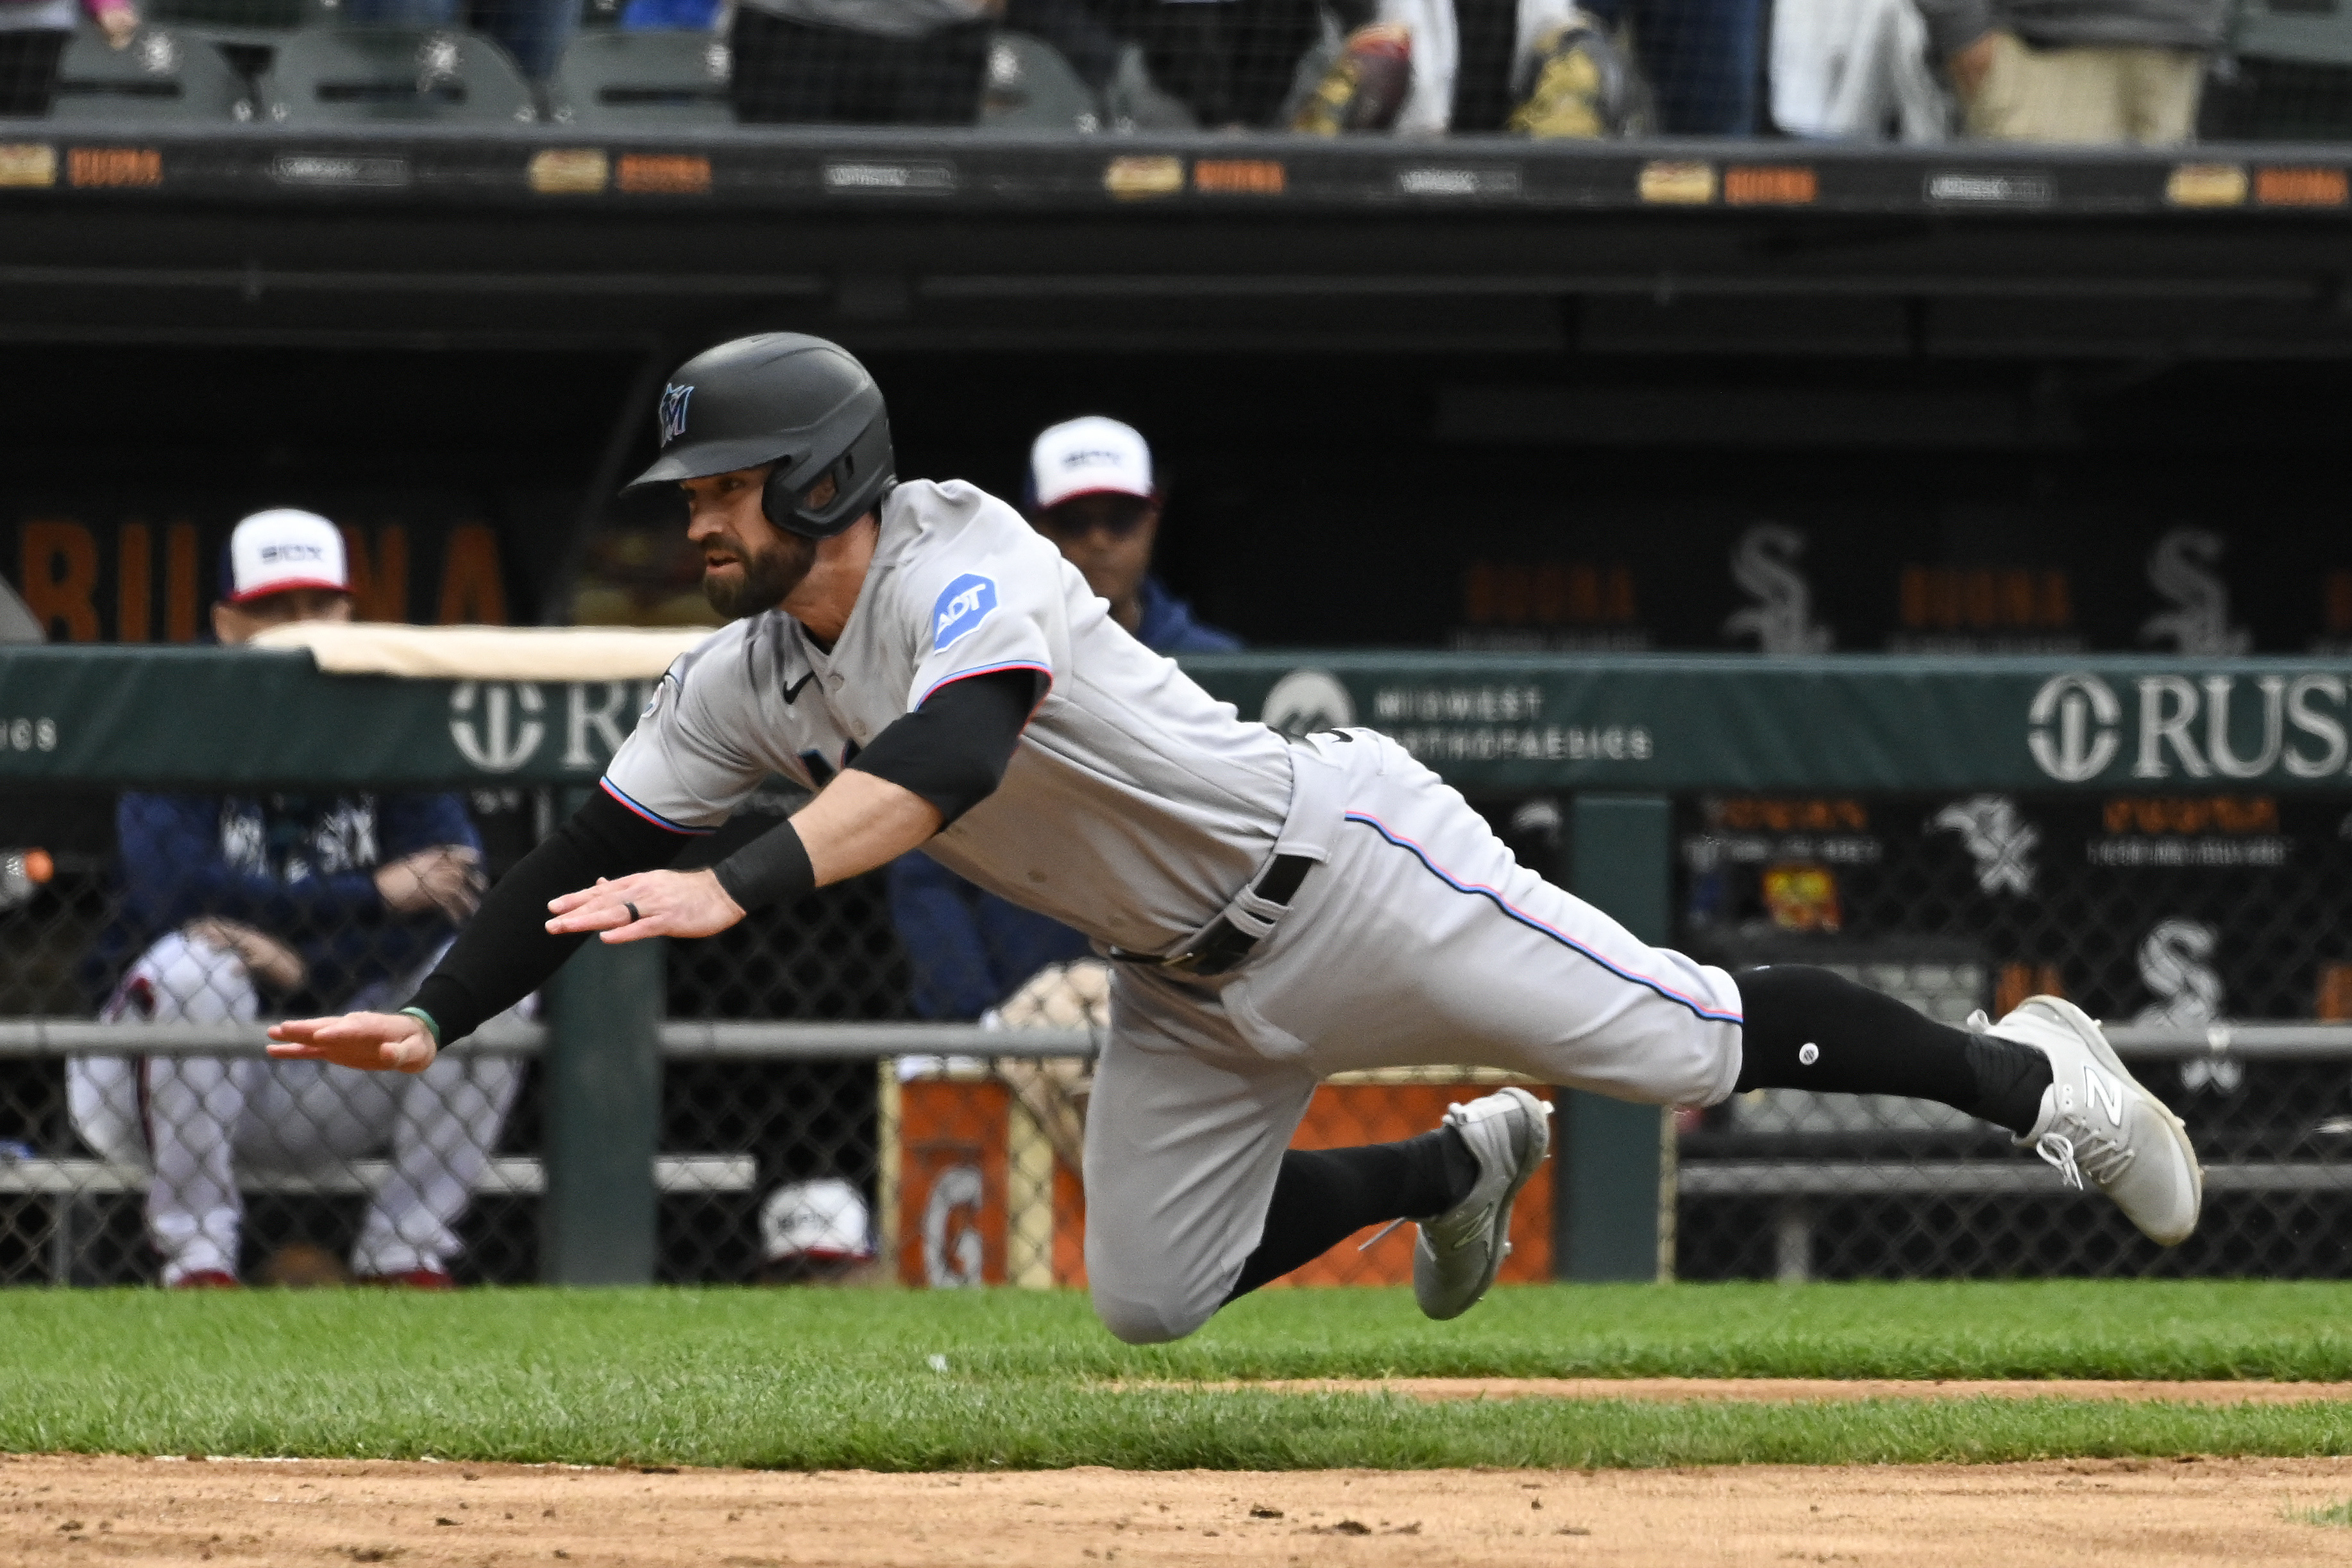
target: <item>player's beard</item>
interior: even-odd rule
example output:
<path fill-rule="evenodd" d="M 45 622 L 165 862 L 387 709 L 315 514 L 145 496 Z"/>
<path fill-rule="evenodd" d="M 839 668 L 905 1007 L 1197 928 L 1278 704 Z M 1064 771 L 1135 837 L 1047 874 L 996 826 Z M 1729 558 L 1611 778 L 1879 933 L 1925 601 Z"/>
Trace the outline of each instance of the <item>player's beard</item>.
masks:
<path fill-rule="evenodd" d="M 733 552 L 740 571 L 731 578 L 720 578 L 707 567 L 702 587 L 706 599 L 717 612 L 730 620 L 752 616 L 774 608 L 803 580 L 814 561 L 817 542 L 793 534 L 781 534 L 777 544 L 754 552 L 737 545 Z"/>

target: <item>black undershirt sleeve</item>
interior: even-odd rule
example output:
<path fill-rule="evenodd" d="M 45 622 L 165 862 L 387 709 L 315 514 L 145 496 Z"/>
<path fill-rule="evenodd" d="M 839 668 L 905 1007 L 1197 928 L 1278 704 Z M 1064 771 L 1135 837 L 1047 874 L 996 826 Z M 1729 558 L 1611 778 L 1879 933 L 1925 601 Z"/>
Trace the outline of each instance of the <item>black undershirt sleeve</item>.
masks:
<path fill-rule="evenodd" d="M 444 1046 L 458 1040 L 542 984 L 589 936 L 585 934 L 559 936 L 546 933 L 547 904 L 557 896 L 589 887 L 600 877 L 614 878 L 666 866 L 692 841 L 687 836 L 646 821 L 598 789 L 572 818 L 512 867 L 492 888 L 437 967 L 422 984 L 410 1004 L 431 1016 Z"/>
<path fill-rule="evenodd" d="M 957 680 L 934 691 L 921 707 L 895 720 L 847 766 L 898 784 L 934 805 L 949 826 L 996 789 L 1041 695 L 1042 674 L 1026 669 L 1004 671 Z"/>

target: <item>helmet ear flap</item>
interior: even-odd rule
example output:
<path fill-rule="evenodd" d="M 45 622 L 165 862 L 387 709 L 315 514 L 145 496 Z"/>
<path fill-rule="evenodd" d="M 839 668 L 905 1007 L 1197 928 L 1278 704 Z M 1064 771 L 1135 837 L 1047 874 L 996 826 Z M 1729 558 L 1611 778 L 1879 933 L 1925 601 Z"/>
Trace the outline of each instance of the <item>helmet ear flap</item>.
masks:
<path fill-rule="evenodd" d="M 771 526 L 783 531 L 801 532 L 803 527 L 796 516 L 800 497 L 786 482 L 793 462 L 788 458 L 774 465 L 764 484 L 762 494 L 762 513 Z"/>
<path fill-rule="evenodd" d="M 824 539 L 840 533 L 878 505 L 896 482 L 887 419 L 877 412 L 861 433 L 803 488 L 796 491 L 784 480 L 801 464 L 799 459 L 780 457 L 762 488 L 762 511 L 772 527 L 811 538 Z"/>

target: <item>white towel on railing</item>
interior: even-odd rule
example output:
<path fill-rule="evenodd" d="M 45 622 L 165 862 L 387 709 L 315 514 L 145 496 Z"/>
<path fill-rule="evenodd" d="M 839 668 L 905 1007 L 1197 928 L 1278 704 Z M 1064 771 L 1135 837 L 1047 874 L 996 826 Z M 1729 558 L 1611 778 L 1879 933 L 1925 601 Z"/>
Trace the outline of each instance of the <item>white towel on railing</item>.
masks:
<path fill-rule="evenodd" d="M 714 633 L 709 627 L 616 628 L 509 628 L 477 626 L 422 627 L 389 623 L 306 622 L 272 628 L 253 640 L 257 647 L 309 649 L 321 672 L 339 674 L 384 674 L 418 678 L 547 681 L 656 680 L 675 659 Z"/>

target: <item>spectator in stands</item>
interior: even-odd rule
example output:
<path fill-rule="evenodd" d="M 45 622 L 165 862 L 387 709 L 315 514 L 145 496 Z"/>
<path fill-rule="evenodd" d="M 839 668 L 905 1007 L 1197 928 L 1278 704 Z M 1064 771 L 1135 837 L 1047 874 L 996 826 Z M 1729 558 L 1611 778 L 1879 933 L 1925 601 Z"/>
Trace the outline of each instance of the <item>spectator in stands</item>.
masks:
<path fill-rule="evenodd" d="M 78 9 L 85 9 L 116 50 L 127 47 L 140 24 L 139 12 L 128 0 L 81 0 L 79 8 L 74 0 L 0 0 L 0 117 L 40 117 L 50 113 L 60 59 L 76 24 Z"/>
<path fill-rule="evenodd" d="M 1243 646 L 1234 635 L 1202 623 L 1150 572 L 1161 510 L 1150 449 L 1135 428 L 1115 420 L 1094 415 L 1055 424 L 1034 439 L 1024 499 L 1034 527 L 1058 546 L 1121 625 L 1157 653 L 1227 653 Z M 893 862 L 888 877 L 892 915 L 911 966 L 915 1011 L 928 1019 L 972 1020 L 995 1007 L 1045 967 L 1086 956 L 1088 943 L 1074 930 L 984 892 L 918 852 Z"/>
<path fill-rule="evenodd" d="M 1187 107 L 1203 129 L 1272 128 L 1281 120 L 1300 62 L 1323 37 L 1323 7 L 1315 0 L 1110 0 L 1107 16 L 1114 26 L 1140 44 L 1151 80 Z M 1331 9 L 1342 32 L 1352 32 L 1374 20 L 1375 0 L 1332 0 Z"/>
<path fill-rule="evenodd" d="M 251 1023 L 266 995 L 311 1009 L 394 1005 L 433 964 L 478 901 L 482 885 L 478 837 L 455 794 L 223 797 L 125 792 L 117 808 L 124 900 L 119 921 L 100 942 L 103 961 L 125 964 L 100 1014 L 110 1022 Z M 310 1176 L 388 1150 L 394 1169 L 373 1197 L 352 1259 L 354 1275 L 372 1281 L 445 1289 L 458 1243 L 455 1229 L 496 1142 L 520 1076 L 515 1061 L 453 1053 L 414 1079 L 387 1075 L 383 1085 L 263 1058 L 143 1057 L 77 1059 L 68 1065 L 68 1105 L 78 1131 L 101 1157 L 152 1172 L 146 1218 L 167 1287 L 236 1285 L 242 1234 L 238 1166 Z M 343 541 L 331 523 L 309 512 L 274 509 L 245 518 L 233 534 L 213 627 L 222 643 L 243 643 L 271 625 L 351 617 Z"/>
<path fill-rule="evenodd" d="M 1916 0 L 1961 104 L 1966 133 L 1993 140 L 2044 142 L 2173 144 L 2193 135 L 2206 59 L 2221 42 L 2229 15 L 2225 0 Z"/>
<path fill-rule="evenodd" d="M 617 26 L 624 31 L 714 31 L 723 20 L 723 0 L 628 0 L 618 17 Z"/>
<path fill-rule="evenodd" d="M 986 80 L 990 46 L 1003 0 L 740 0 L 730 30 L 731 89 L 738 118 L 744 122 L 968 125 L 976 121 Z"/>
<path fill-rule="evenodd" d="M 1930 142 L 1951 135 L 1955 119 L 1952 99 L 1933 66 L 1926 22 L 1911 0 L 1774 0 L 1770 35 L 1770 100 L 1773 124 L 1786 134 L 1801 137 Z"/>
<path fill-rule="evenodd" d="M 354 25 L 425 28 L 464 26 L 487 36 L 504 48 L 525 76 L 540 81 L 551 77 L 578 27 L 580 0 L 343 0 L 343 20 Z"/>
<path fill-rule="evenodd" d="M 1630 19 L 1635 53 L 1654 99 L 1656 129 L 1670 135 L 1748 136 L 1759 130 L 1758 92 L 1765 17 L 1761 0 L 1577 0 L 1580 7 L 1612 30 Z"/>

